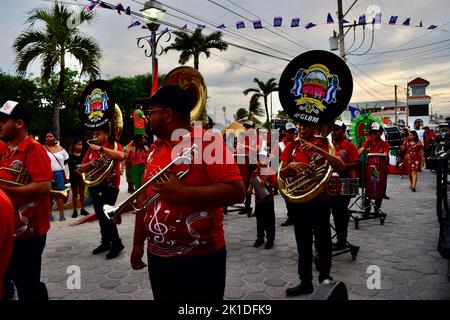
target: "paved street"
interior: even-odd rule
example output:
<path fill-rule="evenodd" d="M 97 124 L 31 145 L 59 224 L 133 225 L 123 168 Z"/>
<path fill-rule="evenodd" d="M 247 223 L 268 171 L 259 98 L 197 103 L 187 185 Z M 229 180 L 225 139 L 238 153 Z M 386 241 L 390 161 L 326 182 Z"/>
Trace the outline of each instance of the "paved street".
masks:
<path fill-rule="evenodd" d="M 354 262 L 349 252 L 333 258 L 332 276 L 346 284 L 351 299 L 450 299 L 450 283 L 447 279 L 447 260 L 443 259 L 437 251 L 438 226 L 435 210 L 435 175 L 427 171 L 420 174 L 417 192 L 413 193 L 408 188 L 408 179 L 401 179 L 397 176 L 389 176 L 388 189 L 389 200 L 385 200 L 382 207 L 388 215 L 383 226 L 376 220 L 361 221 L 358 229 L 351 223 L 349 229 L 349 240 L 352 244 L 360 246 L 360 250 Z M 54 221 L 48 235 L 42 269 L 42 279 L 47 285 L 50 299 L 153 299 L 146 269 L 139 271 L 132 270 L 129 263 L 134 223 L 134 216 L 126 215 L 118 230 L 127 249 L 116 259 L 106 260 L 104 255 L 92 256 L 91 251 L 99 244 L 99 229 L 97 221 L 76 226 L 70 226 L 74 219 L 70 218 L 72 211 L 66 210 L 66 222 Z M 227 268 L 226 299 L 286 299 L 285 288 L 298 284 L 296 246 L 292 227 L 280 227 L 286 216 L 284 200 L 277 195 L 275 203 L 277 222 L 275 246 L 270 250 L 252 247 L 256 234 L 256 219 L 232 212 L 225 216 L 225 231 L 228 251 Z M 66 269 L 71 265 L 78 265 L 81 269 L 81 289 L 68 290 L 66 281 L 69 276 Z M 368 289 L 366 283 L 369 276 L 366 269 L 371 265 L 379 266 L 381 273 L 381 289 Z M 122 184 L 119 200 L 126 197 L 126 185 Z M 314 284 L 317 288 L 317 272 L 314 271 Z M 308 299 L 307 295 L 294 299 Z"/>

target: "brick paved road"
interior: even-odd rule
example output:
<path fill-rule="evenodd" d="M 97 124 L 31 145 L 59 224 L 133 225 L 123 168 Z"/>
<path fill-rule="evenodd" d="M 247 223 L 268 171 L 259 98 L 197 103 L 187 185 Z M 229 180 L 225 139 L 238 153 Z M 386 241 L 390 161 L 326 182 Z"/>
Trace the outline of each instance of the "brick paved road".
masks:
<path fill-rule="evenodd" d="M 390 176 L 388 182 L 388 194 L 391 200 L 385 200 L 383 208 L 388 215 L 384 225 L 380 225 L 378 220 L 362 221 L 356 231 L 351 223 L 349 229 L 349 241 L 361 247 L 355 262 L 349 253 L 333 258 L 332 277 L 344 281 L 348 288 L 350 299 L 450 299 L 450 283 L 447 279 L 447 260 L 442 259 L 436 249 L 438 232 L 435 210 L 435 175 L 427 171 L 421 174 L 416 194 L 409 191 L 407 178 L 402 180 L 397 176 Z M 119 231 L 127 249 L 115 260 L 106 260 L 104 255 L 94 256 L 90 253 L 99 242 L 99 228 L 97 222 L 87 223 L 73 227 L 68 225 L 73 221 L 68 210 L 66 222 L 53 222 L 49 233 L 42 266 L 42 279 L 46 282 L 51 299 L 153 299 L 148 277 L 147 270 L 133 271 L 129 264 L 134 221 L 134 216 L 125 216 Z M 226 299 L 286 299 L 285 289 L 298 283 L 297 268 L 297 256 L 293 228 L 279 226 L 285 219 L 286 211 L 283 199 L 278 195 L 275 201 L 277 230 L 275 246 L 270 250 L 252 248 L 256 233 L 256 219 L 232 212 L 225 216 L 225 231 L 228 249 L 226 294 Z M 81 269 L 81 290 L 68 290 L 66 282 L 68 277 L 67 268 L 71 265 L 78 265 Z M 369 275 L 366 271 L 369 265 L 378 265 L 381 271 L 381 289 L 367 290 L 366 282 Z M 118 199 L 123 199 L 128 195 L 122 191 Z M 315 282 L 317 287 L 317 272 L 314 270 Z M 306 295 L 293 299 L 307 299 Z M 120 190 L 127 190 L 124 183 Z"/>

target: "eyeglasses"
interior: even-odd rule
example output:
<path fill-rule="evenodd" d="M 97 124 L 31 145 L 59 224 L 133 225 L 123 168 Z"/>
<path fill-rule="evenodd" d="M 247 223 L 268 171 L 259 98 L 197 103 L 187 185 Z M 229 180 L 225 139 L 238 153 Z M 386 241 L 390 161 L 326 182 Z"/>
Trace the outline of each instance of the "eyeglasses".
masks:
<path fill-rule="evenodd" d="M 165 110 L 161 108 L 158 109 L 148 109 L 145 111 L 145 115 L 148 117 L 150 117 L 153 112 Z"/>

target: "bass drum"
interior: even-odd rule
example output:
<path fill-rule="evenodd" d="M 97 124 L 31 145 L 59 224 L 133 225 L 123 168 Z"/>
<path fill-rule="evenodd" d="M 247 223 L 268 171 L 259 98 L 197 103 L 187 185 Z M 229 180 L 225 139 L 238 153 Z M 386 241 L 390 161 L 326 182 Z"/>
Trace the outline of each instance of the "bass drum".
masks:
<path fill-rule="evenodd" d="M 348 296 L 347 289 L 344 283 L 340 281 L 336 282 L 330 281 L 323 281 L 320 285 L 312 294 L 309 299 L 310 300 L 348 300 Z"/>
<path fill-rule="evenodd" d="M 366 168 L 365 177 L 365 181 L 367 192 L 367 197 L 370 199 L 382 199 L 385 193 L 387 184 L 388 162 L 388 158 L 386 154 L 380 153 L 369 153 L 367 156 Z"/>

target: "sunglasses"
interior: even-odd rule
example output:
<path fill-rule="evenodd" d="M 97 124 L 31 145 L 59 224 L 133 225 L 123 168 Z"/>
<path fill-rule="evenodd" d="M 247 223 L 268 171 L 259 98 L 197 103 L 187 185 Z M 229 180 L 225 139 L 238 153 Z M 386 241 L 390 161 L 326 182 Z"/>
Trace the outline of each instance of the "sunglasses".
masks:
<path fill-rule="evenodd" d="M 158 109 L 148 109 L 145 111 L 145 115 L 148 117 L 150 117 L 153 112 L 165 110 L 161 108 Z"/>

